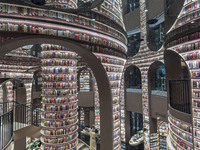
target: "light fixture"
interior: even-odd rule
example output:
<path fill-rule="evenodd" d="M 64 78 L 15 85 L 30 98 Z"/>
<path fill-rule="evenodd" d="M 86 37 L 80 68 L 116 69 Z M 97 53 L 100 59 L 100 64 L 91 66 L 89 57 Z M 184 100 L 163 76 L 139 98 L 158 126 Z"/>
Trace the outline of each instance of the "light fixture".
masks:
<path fill-rule="evenodd" d="M 151 19 L 147 21 L 147 24 L 154 24 L 158 22 L 158 19 Z"/>
<path fill-rule="evenodd" d="M 144 12 L 148 12 L 147 8 L 146 10 L 145 8 Z"/>
<path fill-rule="evenodd" d="M 192 25 L 194 22 L 195 21 L 191 21 Z"/>
<path fill-rule="evenodd" d="M 158 117 L 157 116 L 157 120 L 160 120 L 162 118 Z"/>

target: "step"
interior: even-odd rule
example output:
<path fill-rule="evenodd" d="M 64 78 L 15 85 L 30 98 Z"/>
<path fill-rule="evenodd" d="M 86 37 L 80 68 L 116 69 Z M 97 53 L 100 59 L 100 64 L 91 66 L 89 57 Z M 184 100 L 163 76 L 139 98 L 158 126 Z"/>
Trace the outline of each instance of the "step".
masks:
<path fill-rule="evenodd" d="M 84 147 L 84 144 L 82 143 L 78 143 L 77 148 L 77 150 L 82 149 L 80 148 Z"/>
<path fill-rule="evenodd" d="M 88 147 L 84 147 L 79 150 L 89 150 L 89 148 Z"/>

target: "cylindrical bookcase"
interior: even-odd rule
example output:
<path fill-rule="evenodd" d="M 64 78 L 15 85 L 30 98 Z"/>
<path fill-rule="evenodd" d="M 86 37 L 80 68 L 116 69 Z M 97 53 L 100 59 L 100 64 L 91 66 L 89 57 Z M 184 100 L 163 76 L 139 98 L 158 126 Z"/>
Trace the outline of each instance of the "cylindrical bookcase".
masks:
<path fill-rule="evenodd" d="M 76 69 L 77 59 L 76 61 L 77 54 L 63 47 L 57 45 L 43 44 L 42 47 L 42 76 L 43 80 L 42 89 L 42 105 L 43 109 L 42 116 L 42 125 L 41 123 L 42 128 L 41 132 L 42 136 L 41 138 L 42 144 L 42 149 L 47 150 L 65 150 L 72 149 L 77 146 L 78 142 L 78 131 L 77 133 L 78 128 L 77 124 L 78 118 L 77 107 L 77 67 Z"/>

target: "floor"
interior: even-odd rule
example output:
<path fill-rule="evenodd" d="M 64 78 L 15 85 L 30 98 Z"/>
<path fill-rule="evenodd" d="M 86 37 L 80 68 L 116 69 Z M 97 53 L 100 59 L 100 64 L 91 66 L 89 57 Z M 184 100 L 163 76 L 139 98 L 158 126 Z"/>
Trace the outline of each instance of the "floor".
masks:
<path fill-rule="evenodd" d="M 144 150 L 144 146 L 145 145 L 141 144 L 138 146 L 134 146 L 134 147 L 129 145 L 129 144 L 122 143 L 122 150 Z M 79 133 L 79 138 L 89 145 L 90 145 L 89 141 L 90 143 L 90 137 L 82 134 L 83 133 Z M 100 150 L 100 143 L 98 143 L 97 146 L 97 150 Z"/>

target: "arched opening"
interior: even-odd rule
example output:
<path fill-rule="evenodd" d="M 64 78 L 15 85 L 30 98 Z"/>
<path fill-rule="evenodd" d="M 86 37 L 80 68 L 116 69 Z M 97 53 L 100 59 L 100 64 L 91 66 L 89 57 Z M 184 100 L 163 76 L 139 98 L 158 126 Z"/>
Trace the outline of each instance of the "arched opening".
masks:
<path fill-rule="evenodd" d="M 95 118 L 94 101 L 94 93 L 93 89 L 94 85 L 94 78 L 91 69 L 87 67 L 83 67 L 79 69 L 78 72 L 77 76 L 78 80 L 77 79 L 78 91 L 79 91 L 78 95 L 79 103 L 78 101 L 79 107 L 79 123 L 80 131 L 83 131 L 84 128 L 92 128 L 92 125 L 94 125 Z M 81 133 L 80 134 L 81 136 Z"/>
<path fill-rule="evenodd" d="M 140 36 L 140 32 L 135 32 L 137 33 L 130 34 L 129 33 L 127 37 L 128 43 L 127 47 L 128 45 L 128 50 L 127 55 L 128 57 L 132 57 L 136 55 L 138 53 L 140 46 L 141 40 Z"/>
<path fill-rule="evenodd" d="M 182 0 L 166 0 L 165 5 L 165 10 L 164 8 L 165 14 L 165 21 L 164 26 L 165 26 L 164 30 L 165 28 L 165 33 L 169 32 L 170 30 L 170 29 L 177 19 L 178 15 L 179 15 L 181 10 L 182 10 L 184 2 L 186 1 Z"/>
<path fill-rule="evenodd" d="M 29 123 L 29 116 L 28 116 L 30 111 L 29 110 L 27 107 L 26 100 L 26 93 L 27 95 L 26 89 L 24 85 L 24 80 L 16 79 L 11 79 L 5 78 L 7 79 L 1 79 L 1 85 L 0 83 L 1 89 L 1 101 L 0 105 L 2 109 L 0 115 L 2 115 L 0 119 L 1 119 L 1 123 L 4 124 L 0 126 L 0 137 L 1 143 L 0 148 L 2 148 L 7 145 L 4 145 L 8 143 L 9 143 L 10 139 L 11 139 L 13 134 L 12 132 L 16 130 L 24 127 L 28 125 Z M 5 137 L 6 135 L 6 139 Z"/>
<path fill-rule="evenodd" d="M 78 71 L 77 75 L 78 81 L 77 79 L 78 85 L 78 91 L 82 92 L 86 92 L 93 91 L 93 83 L 94 85 L 93 81 L 94 79 L 92 78 L 94 78 L 90 68 L 84 67 L 82 69 L 81 67 Z"/>
<path fill-rule="evenodd" d="M 158 128 L 159 134 L 158 132 L 159 136 L 159 144 L 160 142 L 159 146 L 160 144 L 160 149 L 165 150 L 167 149 L 167 143 L 168 129 L 168 123 L 161 121 L 158 123 Z"/>
<path fill-rule="evenodd" d="M 153 136 L 155 139 L 152 143 L 152 147 L 157 141 L 158 143 L 159 136 L 157 136 L 158 131 L 158 123 L 160 120 L 163 121 L 167 121 L 167 100 L 166 81 L 166 73 L 164 64 L 160 61 L 154 61 L 150 66 L 148 72 L 148 79 L 149 103 L 149 112 L 150 112 L 149 116 L 150 132 L 153 140 Z"/>
<path fill-rule="evenodd" d="M 165 67 L 163 63 L 159 61 L 157 61 L 152 64 L 151 65 L 148 72 L 149 84 L 149 90 L 150 94 L 154 95 L 163 96 L 167 96 L 166 87 L 166 74 Z"/>
<path fill-rule="evenodd" d="M 27 98 L 26 94 L 27 92 L 24 83 L 26 81 L 18 79 L 17 79 L 13 78 L 15 79 L 8 79 L 2 80 L 2 82 L 0 86 L 1 90 L 1 103 L 0 103 L 2 107 L 2 114 L 6 113 L 12 110 L 13 110 L 13 105 L 22 103 L 26 103 L 27 101 L 26 97 Z M 23 96 L 20 94 L 24 93 Z"/>
<path fill-rule="evenodd" d="M 130 66 L 126 68 L 125 75 L 125 83 L 127 90 L 128 88 L 133 89 L 141 89 L 141 73 L 139 68 L 135 66 Z"/>
<path fill-rule="evenodd" d="M 155 51 L 159 50 L 162 46 L 164 42 L 164 19 L 165 21 L 164 14 L 164 1 L 150 0 L 148 0 L 147 2 L 146 0 L 147 18 L 147 40 L 148 46 L 151 51 Z M 157 9 L 155 9 L 155 5 L 159 6 L 159 8 Z"/>
<path fill-rule="evenodd" d="M 141 74 L 140 69 L 136 66 L 132 65 L 128 67 L 127 67 L 124 74 L 124 80 L 125 100 L 125 124 L 126 140 L 126 144 L 127 142 L 126 148 L 134 148 L 143 149 L 143 141 L 139 139 L 142 137 L 143 137 L 143 124 L 142 105 L 142 100 L 141 81 Z"/>
<path fill-rule="evenodd" d="M 101 149 L 113 149 L 113 115 L 111 109 L 112 111 L 112 97 L 111 93 L 110 84 L 106 73 L 104 68 L 99 60 L 85 47 L 72 41 L 61 38 L 55 38 L 46 36 L 42 36 L 38 35 L 36 36 L 29 36 L 17 38 L 6 42 L 1 45 L 0 46 L 1 55 L 3 55 L 7 53 L 13 49 L 24 46 L 24 45 L 37 44 L 41 44 L 45 43 L 59 45 L 66 47 L 70 49 L 71 49 L 82 57 L 91 69 L 96 79 L 99 92 L 100 104 L 100 114 L 101 118 L 100 122 L 101 132 Z"/>
<path fill-rule="evenodd" d="M 12 110 L 13 109 L 12 105 L 13 107 L 14 96 L 13 83 L 9 80 L 5 80 L 7 81 L 3 81 L 1 84 L 0 91 L 1 100 L 0 107 L 1 107 L 0 114 L 2 115 Z"/>
<path fill-rule="evenodd" d="M 176 110 L 187 114 L 191 114 L 191 79 L 189 70 L 187 65 L 183 58 L 177 53 L 174 51 L 170 50 L 166 50 L 164 54 L 165 65 L 166 71 L 167 81 L 168 97 L 168 102 L 170 106 L 171 107 Z"/>

